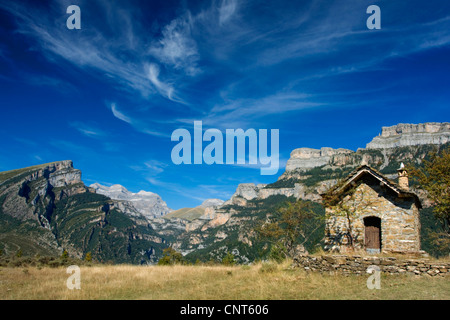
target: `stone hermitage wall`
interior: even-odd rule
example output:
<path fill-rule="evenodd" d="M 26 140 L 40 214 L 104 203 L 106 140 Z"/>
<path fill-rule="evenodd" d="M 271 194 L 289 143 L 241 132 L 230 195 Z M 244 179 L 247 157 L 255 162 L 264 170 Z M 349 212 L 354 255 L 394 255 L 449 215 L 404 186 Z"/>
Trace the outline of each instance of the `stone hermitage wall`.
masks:
<path fill-rule="evenodd" d="M 365 275 L 369 266 L 378 266 L 382 274 L 398 275 L 405 274 L 423 276 L 421 275 L 436 276 L 450 276 L 450 262 L 440 262 L 421 258 L 413 259 L 389 257 L 381 257 L 371 256 L 367 257 L 356 255 L 330 255 L 316 256 L 302 255 L 294 258 L 294 267 L 301 268 L 307 271 L 312 271 L 326 273 L 352 274 Z"/>

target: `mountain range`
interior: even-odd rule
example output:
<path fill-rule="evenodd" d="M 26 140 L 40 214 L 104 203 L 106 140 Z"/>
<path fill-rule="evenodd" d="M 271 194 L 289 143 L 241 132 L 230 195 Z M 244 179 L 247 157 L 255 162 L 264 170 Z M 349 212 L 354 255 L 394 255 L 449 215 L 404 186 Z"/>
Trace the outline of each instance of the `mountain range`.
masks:
<path fill-rule="evenodd" d="M 284 173 L 271 184 L 239 184 L 233 196 L 229 200 L 209 199 L 198 207 L 172 211 L 157 193 L 142 191 L 134 194 L 121 185 L 103 186 L 97 183 L 85 187 L 81 179 L 81 171 L 74 168 L 72 161 L 62 161 L 9 171 L 0 173 L 0 249 L 5 254 L 13 254 L 19 250 L 28 255 L 60 255 L 64 249 L 72 256 L 82 258 L 90 252 L 95 260 L 103 262 L 146 264 L 155 263 L 161 257 L 163 249 L 170 246 L 183 253 L 188 260 L 219 260 L 230 251 L 242 264 L 252 261 L 267 253 L 267 244 L 257 238 L 254 231 L 255 226 L 288 201 L 304 200 L 311 202 L 317 214 L 324 214 L 319 195 L 362 163 L 366 163 L 393 180 L 401 162 L 417 165 L 433 150 L 447 148 L 450 143 L 450 123 L 425 123 L 421 124 L 400 124 L 389 127 L 383 127 L 381 133 L 364 147 L 357 150 L 323 148 L 319 149 L 301 148 L 292 151 Z M 315 233 L 307 239 L 303 250 L 311 251 L 318 247 L 323 236 L 323 228 L 310 223 L 305 226 Z M 419 194 L 427 207 L 426 194 Z"/>

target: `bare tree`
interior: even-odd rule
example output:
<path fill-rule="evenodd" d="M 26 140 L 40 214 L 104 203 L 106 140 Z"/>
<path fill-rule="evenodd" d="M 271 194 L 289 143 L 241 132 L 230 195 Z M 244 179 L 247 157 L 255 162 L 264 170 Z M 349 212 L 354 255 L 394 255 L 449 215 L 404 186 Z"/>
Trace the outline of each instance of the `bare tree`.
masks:
<path fill-rule="evenodd" d="M 347 189 L 341 192 L 334 192 L 343 187 L 344 182 L 341 181 L 324 195 L 324 204 L 329 207 L 333 216 L 345 218 L 345 230 L 343 230 L 343 235 L 347 239 L 347 243 L 350 249 L 353 251 L 355 250 L 355 241 L 357 236 L 354 231 L 354 225 L 355 219 L 361 215 L 368 207 L 372 206 L 373 202 L 368 199 L 367 192 L 364 188 L 357 188 L 361 184 L 356 184 L 347 188 Z M 331 217 L 331 213 L 327 213 L 327 220 Z"/>
<path fill-rule="evenodd" d="M 277 245 L 282 244 L 286 251 L 287 255 L 291 257 L 295 256 L 297 247 L 299 245 L 303 245 L 308 239 L 311 233 L 306 234 L 304 227 L 307 220 L 316 216 L 312 208 L 310 203 L 300 200 L 293 203 L 289 202 L 287 206 L 280 208 L 277 213 L 267 218 L 265 222 L 258 226 L 255 230 L 261 239 L 269 242 L 273 245 Z M 298 243 L 300 238 L 303 240 L 302 243 Z"/>

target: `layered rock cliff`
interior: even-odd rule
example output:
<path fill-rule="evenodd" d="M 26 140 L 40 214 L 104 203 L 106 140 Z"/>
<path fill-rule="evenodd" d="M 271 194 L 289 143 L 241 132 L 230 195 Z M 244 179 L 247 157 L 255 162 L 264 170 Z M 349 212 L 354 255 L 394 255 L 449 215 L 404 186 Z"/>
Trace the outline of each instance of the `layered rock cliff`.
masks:
<path fill-rule="evenodd" d="M 292 151 L 286 165 L 286 171 L 289 171 L 297 169 L 308 169 L 323 166 L 329 164 L 332 160 L 337 162 L 341 162 L 337 159 L 345 159 L 345 156 L 354 153 L 354 151 L 345 149 L 334 149 L 325 147 L 320 149 L 304 148 L 299 148 Z"/>
<path fill-rule="evenodd" d="M 420 146 L 439 145 L 443 145 L 450 142 L 450 123 L 432 123 L 414 124 L 399 124 L 394 126 L 382 128 L 382 132 L 363 148 L 358 149 L 356 152 L 348 149 L 341 149 L 323 148 L 319 149 L 303 148 L 296 149 L 292 151 L 286 166 L 286 172 L 281 178 L 285 178 L 291 172 L 307 171 L 311 169 L 320 167 L 333 169 L 347 167 L 354 167 L 358 166 L 362 163 L 368 163 L 379 167 L 382 169 L 389 166 L 390 158 L 400 147 L 417 147 L 410 150 L 413 150 Z M 411 156 L 405 154 L 406 158 Z"/>
<path fill-rule="evenodd" d="M 47 216 L 47 212 L 51 211 L 54 201 L 60 199 L 64 196 L 70 196 L 88 191 L 81 181 L 81 172 L 73 167 L 72 161 L 62 161 L 16 170 L 9 171 L 0 173 L 0 194 L 3 198 L 2 205 L 2 209 L 4 213 L 21 220 L 31 219 L 39 222 L 44 226 L 48 226 Z"/>
<path fill-rule="evenodd" d="M 429 122 L 431 123 L 415 124 L 400 124 L 388 127 L 383 127 L 380 135 L 374 138 L 371 142 L 366 145 L 366 149 L 384 149 L 400 147 L 421 145 L 430 144 L 439 145 L 444 144 L 450 141 L 450 122 L 441 123 Z"/>
<path fill-rule="evenodd" d="M 58 200 L 66 196 L 73 196 L 87 191 L 81 181 L 81 172 L 73 168 L 72 161 L 61 161 L 52 163 L 15 170 L 0 173 L 0 244 L 4 252 L 21 249 L 24 251 L 35 252 L 42 254 L 57 254 L 62 252 L 62 248 L 51 230 L 52 215 L 55 204 Z"/>

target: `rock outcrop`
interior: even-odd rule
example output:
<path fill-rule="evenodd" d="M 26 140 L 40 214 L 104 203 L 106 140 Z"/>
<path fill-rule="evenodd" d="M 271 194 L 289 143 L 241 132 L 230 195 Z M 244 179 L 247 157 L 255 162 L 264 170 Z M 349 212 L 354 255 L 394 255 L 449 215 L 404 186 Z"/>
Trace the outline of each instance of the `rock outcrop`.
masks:
<path fill-rule="evenodd" d="M 218 199 L 208 199 L 206 200 L 199 206 L 206 209 L 207 208 L 217 207 L 222 205 L 224 202 L 224 200 Z"/>
<path fill-rule="evenodd" d="M 332 180 L 328 180 L 316 187 L 316 192 L 311 192 L 310 188 L 300 183 L 294 183 L 294 187 L 285 187 L 269 188 L 267 184 L 260 184 L 256 185 L 252 183 L 239 184 L 236 191 L 229 200 L 225 201 L 223 205 L 229 205 L 246 206 L 248 200 L 261 199 L 266 199 L 272 196 L 280 195 L 282 196 L 300 198 L 306 200 L 316 201 L 320 199 L 320 193 L 325 191 L 332 184 L 336 182 L 333 178 Z"/>
<path fill-rule="evenodd" d="M 43 225 L 48 225 L 45 215 L 42 216 L 38 214 L 41 210 L 47 211 L 51 210 L 55 200 L 58 200 L 65 196 L 70 196 L 88 191 L 81 181 L 81 171 L 73 168 L 73 161 L 60 161 L 47 164 L 16 170 L 8 171 L 0 173 L 0 193 L 4 198 L 1 204 L 2 208 L 2 212 L 20 220 L 33 220 L 37 221 Z"/>
<path fill-rule="evenodd" d="M 70 160 L 55 162 L 39 166 L 36 166 L 36 170 L 33 170 L 34 167 L 27 168 L 21 169 L 25 171 L 29 170 L 30 174 L 25 180 L 32 181 L 36 180 L 40 178 L 47 178 L 49 182 L 52 186 L 56 188 L 74 184 L 81 183 L 81 171 L 73 168 L 73 162 Z M 5 175 L 9 172 L 4 172 Z"/>
<path fill-rule="evenodd" d="M 207 199 L 200 205 L 196 207 L 192 208 L 182 208 L 171 212 L 165 216 L 166 219 L 185 220 L 190 222 L 194 221 L 198 219 L 204 220 L 213 219 L 215 212 L 215 208 L 219 207 L 225 202 L 220 199 Z"/>
<path fill-rule="evenodd" d="M 257 198 L 264 199 L 271 195 L 280 194 L 287 196 L 287 197 L 297 195 L 300 193 L 298 189 L 301 186 L 297 185 L 293 188 L 265 189 L 266 184 L 260 184 L 256 185 L 253 183 L 243 183 L 239 184 L 235 192 L 230 199 L 225 202 L 224 205 L 232 205 L 245 206 L 248 200 L 252 200 Z"/>

